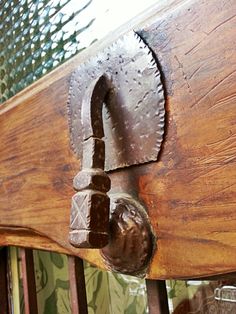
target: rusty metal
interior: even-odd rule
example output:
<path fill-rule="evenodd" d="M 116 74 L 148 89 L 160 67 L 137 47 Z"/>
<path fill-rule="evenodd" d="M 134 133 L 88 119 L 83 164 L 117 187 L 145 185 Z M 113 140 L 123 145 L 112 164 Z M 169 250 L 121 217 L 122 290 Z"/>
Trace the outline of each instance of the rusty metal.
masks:
<path fill-rule="evenodd" d="M 103 112 L 103 123 L 105 136 L 104 140 L 106 144 L 105 151 L 105 170 L 108 171 L 114 169 L 156 160 L 162 143 L 164 128 L 164 99 L 163 86 L 160 77 L 160 73 L 151 51 L 138 35 L 133 32 L 131 32 L 83 64 L 74 72 L 71 81 L 70 94 L 68 105 L 70 131 L 72 146 L 78 157 L 82 158 L 83 148 L 81 144 L 83 141 L 83 127 L 81 117 L 82 100 L 87 92 L 92 81 L 105 74 L 110 78 L 111 89 L 104 100 L 105 104 Z"/>
<path fill-rule="evenodd" d="M 110 179 L 104 171 L 105 151 L 105 145 L 103 140 L 101 139 L 104 135 L 102 117 L 102 108 L 104 99 L 110 88 L 109 80 L 106 76 L 103 76 L 91 82 L 83 98 L 82 108 L 83 138 L 83 152 L 82 171 L 79 172 L 74 179 L 74 187 L 78 192 L 72 198 L 71 219 L 69 239 L 70 243 L 76 247 L 99 248 L 103 247 L 108 243 L 109 237 L 109 209 L 110 203 L 109 198 L 106 193 L 110 190 Z"/>
<path fill-rule="evenodd" d="M 110 179 L 104 171 L 104 167 L 109 170 L 134 164 L 146 162 L 152 160 L 156 160 L 162 140 L 164 127 L 164 98 L 160 75 L 150 50 L 137 35 L 132 32 L 106 49 L 98 56 L 91 59 L 74 73 L 71 85 L 69 107 L 71 136 L 75 150 L 82 146 L 82 170 L 76 176 L 74 180 L 74 187 L 77 192 L 72 199 L 71 219 L 69 241 L 74 247 L 101 248 L 107 245 L 109 240 L 109 211 L 110 201 L 107 193 L 110 188 Z M 143 271 L 149 262 L 152 251 L 152 238 L 149 225 L 139 210 L 133 212 L 130 207 L 134 206 L 131 201 L 126 203 L 126 199 L 119 199 L 118 208 L 124 207 L 124 212 L 115 215 L 111 218 L 126 216 L 127 220 L 125 224 L 133 222 L 133 235 L 127 235 L 124 230 L 121 237 L 117 232 L 112 241 L 135 241 L 138 235 L 144 242 L 139 253 L 137 248 L 123 254 L 128 263 L 123 260 L 117 263 L 111 260 L 114 253 L 110 244 L 103 252 L 107 262 L 111 262 L 114 268 L 126 273 L 139 273 Z M 131 262 L 130 258 L 135 261 L 135 265 Z"/>
<path fill-rule="evenodd" d="M 146 212 L 142 205 L 127 194 L 110 195 L 111 200 L 111 204 L 110 208 L 111 212 L 110 227 L 110 237 L 109 244 L 101 250 L 101 253 L 107 266 L 112 270 L 131 275 L 144 276 L 152 256 L 155 241 Z"/>

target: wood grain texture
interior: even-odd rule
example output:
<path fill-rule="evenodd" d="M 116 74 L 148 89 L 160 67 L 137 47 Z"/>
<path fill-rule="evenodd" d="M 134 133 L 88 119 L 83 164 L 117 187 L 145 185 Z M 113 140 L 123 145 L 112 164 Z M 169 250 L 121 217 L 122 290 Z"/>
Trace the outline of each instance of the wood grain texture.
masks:
<path fill-rule="evenodd" d="M 164 82 L 166 86 L 167 110 L 165 139 L 158 162 L 112 172 L 111 176 L 112 186 L 111 192 L 123 192 L 130 193 L 139 199 L 147 209 L 154 230 L 158 239 L 157 243 L 158 249 L 153 258 L 148 274 L 148 278 L 189 278 L 214 275 L 236 271 L 236 89 L 236 39 L 234 35 L 236 27 L 236 1 L 200 1 L 177 1 L 174 6 L 172 1 L 165 1 L 165 6 L 158 4 L 155 11 L 151 12 L 118 31 L 117 36 L 133 28 L 138 31 L 157 56 L 162 70 Z M 71 195 L 73 195 L 72 180 L 80 167 L 80 161 L 76 159 L 70 147 L 66 105 L 68 94 L 70 76 L 73 70 L 90 55 L 96 54 L 104 46 L 116 38 L 111 36 L 95 45 L 32 86 L 4 104 L 0 112 L 0 212 L 0 245 L 16 245 L 40 248 L 81 256 L 100 267 L 105 268 L 98 250 L 73 249 L 68 242 Z"/>

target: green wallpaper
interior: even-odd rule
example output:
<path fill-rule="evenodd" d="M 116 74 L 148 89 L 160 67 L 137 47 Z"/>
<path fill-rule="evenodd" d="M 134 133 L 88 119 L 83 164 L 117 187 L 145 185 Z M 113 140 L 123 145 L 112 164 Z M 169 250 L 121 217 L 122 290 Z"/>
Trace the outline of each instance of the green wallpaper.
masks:
<path fill-rule="evenodd" d="M 130 314 L 134 313 L 143 314 L 148 313 L 147 306 L 146 290 L 145 281 L 131 276 L 127 276 L 99 270 L 85 262 L 84 265 L 87 297 L 89 314 Z M 36 282 L 39 313 L 46 314 L 71 314 L 68 274 L 67 256 L 59 254 L 40 251 L 34 251 L 35 273 Z M 22 289 L 22 283 L 20 278 L 19 283 L 21 287 L 21 313 L 24 314 L 24 309 Z"/>
<path fill-rule="evenodd" d="M 85 275 L 88 303 L 88 309 L 90 314 L 139 314 L 148 313 L 145 282 L 134 277 L 108 272 L 101 271 L 96 268 L 85 263 Z M 189 281 L 167 281 L 170 311 L 172 314 L 215 314 L 217 313 L 232 314 L 236 313 L 236 299 L 232 299 L 232 302 L 218 301 L 215 298 L 215 289 L 226 286 L 232 290 L 231 296 L 235 296 L 236 286 L 234 278 L 225 280 L 215 281 L 187 280 Z M 35 271 L 39 312 L 43 314 L 71 313 L 68 276 L 67 260 L 67 256 L 58 254 L 39 251 L 35 251 Z M 24 307 L 20 269 L 20 260 L 17 256 L 17 248 L 10 248 L 13 285 L 14 313 L 24 313 Z"/>
<path fill-rule="evenodd" d="M 142 314 L 147 313 L 145 287 L 144 281 L 136 278 L 102 271 L 85 263 L 85 274 L 88 308 L 90 314 L 100 314 L 138 313 Z M 71 313 L 70 307 L 69 284 L 68 278 L 67 257 L 62 255 L 40 251 L 35 251 L 35 262 L 37 289 L 38 296 L 39 312 L 46 314 L 54 313 L 67 314 Z"/>

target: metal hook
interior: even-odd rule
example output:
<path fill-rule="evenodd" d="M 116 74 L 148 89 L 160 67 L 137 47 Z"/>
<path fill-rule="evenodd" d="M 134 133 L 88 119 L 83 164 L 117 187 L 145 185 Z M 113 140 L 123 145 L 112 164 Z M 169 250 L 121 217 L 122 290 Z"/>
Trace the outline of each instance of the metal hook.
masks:
<path fill-rule="evenodd" d="M 102 248 L 108 244 L 109 237 L 108 233 L 109 225 L 109 213 L 110 201 L 107 193 L 110 189 L 110 180 L 108 176 L 104 171 L 105 155 L 105 144 L 102 138 L 104 134 L 102 116 L 102 111 L 104 100 L 110 88 L 110 79 L 105 75 L 103 75 L 92 82 L 87 90 L 83 99 L 81 115 L 83 128 L 83 153 L 82 170 L 75 176 L 73 184 L 76 191 L 78 191 L 72 198 L 71 218 L 69 240 L 72 245 L 76 247 L 91 248 Z"/>

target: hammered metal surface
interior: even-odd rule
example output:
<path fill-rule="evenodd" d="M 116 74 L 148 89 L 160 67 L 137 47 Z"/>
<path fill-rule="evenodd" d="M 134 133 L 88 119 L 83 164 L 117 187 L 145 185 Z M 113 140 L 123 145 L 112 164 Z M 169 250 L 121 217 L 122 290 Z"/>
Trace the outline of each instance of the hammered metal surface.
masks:
<path fill-rule="evenodd" d="M 164 130 L 164 97 L 163 88 L 160 77 L 160 73 L 151 51 L 137 34 L 130 32 L 110 46 L 93 57 L 79 67 L 73 74 L 70 87 L 70 94 L 68 102 L 68 107 L 70 126 L 71 142 L 74 150 L 78 157 L 82 159 L 82 145 L 83 139 L 81 117 L 81 105 L 85 92 L 91 81 L 105 73 L 111 78 L 113 87 L 110 91 L 106 98 L 103 113 L 103 118 L 106 148 L 105 170 L 107 171 L 132 165 L 156 160 L 161 146 Z"/>
<path fill-rule="evenodd" d="M 81 170 L 74 179 L 74 187 L 77 192 L 72 198 L 71 215 L 69 238 L 70 243 L 75 247 L 86 248 L 101 248 L 106 246 L 109 241 L 109 221 L 110 201 L 109 197 L 106 193 L 110 190 L 110 180 L 108 176 L 104 171 L 105 157 L 105 144 L 102 138 L 104 137 L 102 115 L 103 102 L 106 95 L 110 88 L 108 77 L 102 76 L 91 82 L 89 87 L 86 91 L 86 95 L 84 96 L 81 110 L 82 114 L 83 132 L 83 161 Z"/>
<path fill-rule="evenodd" d="M 110 208 L 111 212 L 110 223 L 110 235 L 109 244 L 100 251 L 106 265 L 113 271 L 117 271 L 126 274 L 140 276 L 144 276 L 151 259 L 155 246 L 156 241 L 144 207 L 137 201 L 133 199 L 133 197 L 127 194 L 111 194 L 110 199 L 111 203 Z"/>

